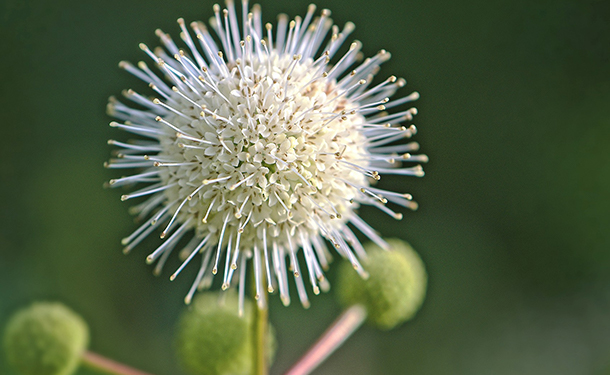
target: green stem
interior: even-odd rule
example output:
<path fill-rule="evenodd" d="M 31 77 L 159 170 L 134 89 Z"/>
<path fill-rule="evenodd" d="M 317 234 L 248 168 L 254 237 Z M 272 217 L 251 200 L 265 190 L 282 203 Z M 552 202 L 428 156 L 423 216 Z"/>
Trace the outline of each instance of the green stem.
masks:
<path fill-rule="evenodd" d="M 107 358 L 95 353 L 89 351 L 85 351 L 82 356 L 82 364 L 92 369 L 96 370 L 105 374 L 114 375 L 152 375 L 150 374 L 128 366 Z"/>
<path fill-rule="evenodd" d="M 253 368 L 252 375 L 268 375 L 267 351 L 269 346 L 268 339 L 268 334 L 269 330 L 268 321 L 267 293 L 264 290 L 259 297 L 259 299 L 264 299 L 261 301 L 263 308 L 259 307 L 258 303 L 255 303 L 253 309 L 253 333 L 252 337 L 253 353 Z M 256 295 L 256 290 L 254 290 L 254 295 Z M 255 283 L 253 284 L 256 288 Z"/>

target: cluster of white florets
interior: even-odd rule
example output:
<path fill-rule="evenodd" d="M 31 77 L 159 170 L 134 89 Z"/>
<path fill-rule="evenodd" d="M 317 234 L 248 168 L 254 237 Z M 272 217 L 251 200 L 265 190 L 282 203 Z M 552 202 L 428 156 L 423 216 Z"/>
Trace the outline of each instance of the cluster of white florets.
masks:
<path fill-rule="evenodd" d="M 415 142 L 387 145 L 412 136 L 416 128 L 398 125 L 417 113 L 414 108 L 392 114 L 385 112 L 386 107 L 403 104 L 417 99 L 417 92 L 391 103 L 388 98 L 406 82 L 393 76 L 372 88 L 368 87 L 382 62 L 389 58 L 389 53 L 382 51 L 345 73 L 360 57 L 360 43 L 354 42 L 344 56 L 332 63 L 334 55 L 354 26 L 349 22 L 341 32 L 330 22 L 328 9 L 314 19 L 315 6 L 311 6 L 304 20 L 298 17 L 289 23 L 284 15 L 280 15 L 275 39 L 269 23 L 264 34 L 258 5 L 249 13 L 244 2 L 243 31 L 241 36 L 233 1 L 228 1 L 224 11 L 215 5 L 215 17 L 210 21 L 222 45 L 223 53 L 202 23 L 191 24 L 201 48 L 197 48 L 182 19 L 178 20 L 182 30 L 181 36 L 191 54 L 179 49 L 168 35 L 157 30 L 162 42 L 172 58 L 161 48 L 151 51 L 144 45 L 140 46 L 155 62 L 165 77 L 161 79 L 142 62 L 135 66 L 122 61 L 121 66 L 147 83 L 160 96 L 150 99 L 128 89 L 124 95 L 145 109 L 131 109 L 111 97 L 109 113 L 126 122 L 110 124 L 150 139 L 128 143 L 109 141 L 123 148 L 117 158 L 106 165 L 111 168 L 143 168 L 142 173 L 110 181 L 112 186 L 144 182 L 151 185 L 123 196 L 123 200 L 144 196 L 150 197 L 133 209 L 146 223 L 123 241 L 127 252 L 158 227 L 164 243 L 148 256 L 148 262 L 158 261 L 156 271 L 160 271 L 171 251 L 186 233 L 195 234 L 181 252 L 184 262 L 172 279 L 198 254 L 202 254 L 201 269 L 185 300 L 190 301 L 197 287 L 208 287 L 219 268 L 224 268 L 222 287 L 227 288 L 232 284 L 234 271 L 239 269 L 239 283 L 242 296 L 247 259 L 253 261 L 258 298 L 265 288 L 272 293 L 277 286 L 284 303 L 289 303 L 287 272 L 293 271 L 301 302 L 307 306 L 308 301 L 302 275 L 308 277 L 315 294 L 328 287 L 323 272 L 330 261 L 324 238 L 362 274 L 367 275 L 357 260 L 365 254 L 349 223 L 383 247 L 385 243 L 354 211 L 361 204 L 375 205 L 396 218 L 402 217 L 385 206 L 388 201 L 410 208 L 417 207 L 409 195 L 385 191 L 369 186 L 383 173 L 422 176 L 421 166 L 401 167 L 402 162 L 426 162 L 426 156 L 408 154 L 419 147 Z M 297 253 L 301 248 L 307 267 L 307 276 L 300 271 Z M 332 35 L 323 49 L 329 30 Z"/>

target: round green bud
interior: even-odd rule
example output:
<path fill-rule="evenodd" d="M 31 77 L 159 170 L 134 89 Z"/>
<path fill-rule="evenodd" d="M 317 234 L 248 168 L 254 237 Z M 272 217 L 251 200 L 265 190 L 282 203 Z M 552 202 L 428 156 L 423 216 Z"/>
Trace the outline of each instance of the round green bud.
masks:
<path fill-rule="evenodd" d="M 84 320 L 78 315 L 62 304 L 58 303 L 39 302 L 16 312 L 9 321 L 5 330 L 4 343 L 5 351 L 8 362 L 22 375 L 68 375 L 73 373 L 78 365 L 82 354 L 87 347 L 89 338 L 88 327 Z"/>
<path fill-rule="evenodd" d="M 176 350 L 178 358 L 185 370 L 192 375 L 245 375 L 251 373 L 252 363 L 252 308 L 255 308 L 250 301 L 245 300 L 243 316 L 239 316 L 237 294 L 231 291 L 202 293 L 195 299 L 193 303 L 182 315 L 178 324 L 176 344 Z M 274 351 L 275 343 L 272 330 L 270 327 L 268 358 L 271 359 Z"/>
<path fill-rule="evenodd" d="M 381 329 L 388 330 L 412 318 L 421 306 L 426 293 L 427 275 L 422 260 L 409 244 L 397 239 L 391 239 L 387 241 L 390 246 L 390 250 L 384 250 L 372 243 L 365 244 L 367 259 L 362 259 L 362 264 L 369 277 L 365 280 L 357 274 L 350 263 L 344 261 L 339 268 L 337 288 L 340 302 L 346 307 L 361 303 L 366 309 L 368 322 Z"/>

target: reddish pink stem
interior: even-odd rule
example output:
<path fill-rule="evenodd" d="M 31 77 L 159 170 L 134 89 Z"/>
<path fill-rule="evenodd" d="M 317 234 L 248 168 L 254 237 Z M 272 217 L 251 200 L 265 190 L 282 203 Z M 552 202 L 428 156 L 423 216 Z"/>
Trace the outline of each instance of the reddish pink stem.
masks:
<path fill-rule="evenodd" d="M 89 351 L 85 351 L 82 356 L 82 363 L 90 367 L 103 372 L 114 375 L 153 375 L 128 366 L 112 360 L 95 353 Z"/>
<path fill-rule="evenodd" d="M 366 318 L 366 311 L 361 305 L 356 305 L 349 308 L 344 312 L 337 319 L 326 331 L 310 349 L 305 353 L 303 357 L 288 370 L 284 375 L 305 375 L 309 374 L 316 368 L 338 348 L 362 325 Z"/>

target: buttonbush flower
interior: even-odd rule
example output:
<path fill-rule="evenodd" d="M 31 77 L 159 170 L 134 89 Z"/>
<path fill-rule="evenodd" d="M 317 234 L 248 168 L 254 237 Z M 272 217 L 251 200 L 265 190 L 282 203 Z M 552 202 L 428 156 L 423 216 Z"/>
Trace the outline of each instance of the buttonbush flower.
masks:
<path fill-rule="evenodd" d="M 329 287 L 324 274 L 331 257 L 327 242 L 365 278 L 366 274 L 358 259 L 367 256 L 353 230 L 357 230 L 385 249 L 388 244 L 355 212 L 360 205 L 373 205 L 399 220 L 402 216 L 387 205 L 417 208 L 410 194 L 387 191 L 371 186 L 384 174 L 423 176 L 422 164 L 428 157 L 411 153 L 419 149 L 418 143 L 403 141 L 416 133 L 415 125 L 406 125 L 418 111 L 408 105 L 420 96 L 416 91 L 395 101 L 388 99 L 407 82 L 394 76 L 372 84 L 381 64 L 391 57 L 385 50 L 363 60 L 360 41 L 351 43 L 344 54 L 338 53 L 355 26 L 349 22 L 341 29 L 334 25 L 326 8 L 316 17 L 316 6 L 310 5 L 306 14 L 291 21 L 282 13 L 276 25 L 262 23 L 261 7 L 243 2 L 240 17 L 233 1 L 228 0 L 226 10 L 214 5 L 214 16 L 209 21 L 214 37 L 204 23 L 192 22 L 189 29 L 183 19 L 178 19 L 184 50 L 166 32 L 156 30 L 164 48 L 152 49 L 140 43 L 157 72 L 141 61 L 136 66 L 124 61 L 118 65 L 149 85 L 154 93 L 153 98 L 128 89 L 122 94 L 136 106 L 128 106 L 111 97 L 107 112 L 119 120 L 109 125 L 143 137 L 129 142 L 108 141 L 121 149 L 105 166 L 111 168 L 139 169 L 135 174 L 111 180 L 109 186 L 142 185 L 121 199 L 146 198 L 131 209 L 144 224 L 123 240 L 126 253 L 158 229 L 164 242 L 147 256 L 148 263 L 156 262 L 155 273 L 159 273 L 174 248 L 181 247 L 182 264 L 171 277 L 172 281 L 192 260 L 199 257 L 200 269 L 185 300 L 188 304 L 197 288 L 211 287 L 214 275 L 221 273 L 223 290 L 236 283 L 243 301 L 247 262 L 252 262 L 258 303 L 265 304 L 260 294 L 277 290 L 284 304 L 289 304 L 289 276 L 293 276 L 301 303 L 308 307 L 307 282 L 315 295 Z M 298 261 L 300 251 L 305 262 L 304 272 Z"/>

